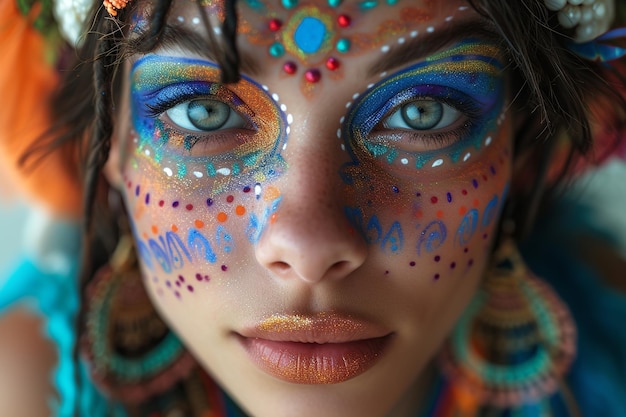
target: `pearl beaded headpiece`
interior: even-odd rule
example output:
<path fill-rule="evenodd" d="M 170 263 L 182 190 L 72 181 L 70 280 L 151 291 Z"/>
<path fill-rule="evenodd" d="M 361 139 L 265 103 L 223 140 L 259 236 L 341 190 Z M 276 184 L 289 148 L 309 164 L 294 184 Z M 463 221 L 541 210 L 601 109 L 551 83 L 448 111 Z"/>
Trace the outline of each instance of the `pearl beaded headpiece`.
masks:
<path fill-rule="evenodd" d="M 567 29 L 571 29 L 575 28 L 575 33 L 574 40 L 578 43 L 588 42 L 605 33 L 609 30 L 615 16 L 615 0 L 544 0 L 546 7 L 552 11 L 558 12 L 558 20 L 562 27 Z"/>

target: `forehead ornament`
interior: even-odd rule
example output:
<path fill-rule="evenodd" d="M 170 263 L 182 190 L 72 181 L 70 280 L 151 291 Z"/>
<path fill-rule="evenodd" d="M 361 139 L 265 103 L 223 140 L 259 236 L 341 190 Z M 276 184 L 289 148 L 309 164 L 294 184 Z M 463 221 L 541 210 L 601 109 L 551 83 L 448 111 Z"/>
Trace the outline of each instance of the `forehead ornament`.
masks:
<path fill-rule="evenodd" d="M 575 33 L 574 40 L 579 43 L 588 42 L 607 32 L 609 29 L 615 17 L 615 0 L 544 0 L 546 7 L 550 10 L 558 13 L 558 21 L 563 28 L 570 29 L 575 29 Z"/>

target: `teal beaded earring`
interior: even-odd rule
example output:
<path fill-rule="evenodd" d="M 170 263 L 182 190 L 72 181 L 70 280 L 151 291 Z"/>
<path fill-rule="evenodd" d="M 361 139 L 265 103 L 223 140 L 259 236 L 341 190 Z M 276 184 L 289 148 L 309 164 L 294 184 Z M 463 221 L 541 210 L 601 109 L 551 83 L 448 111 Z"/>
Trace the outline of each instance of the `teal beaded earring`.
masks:
<path fill-rule="evenodd" d="M 165 392 L 179 381 L 187 377 L 197 364 L 178 339 L 158 316 L 145 291 L 139 270 L 131 235 L 125 235 L 121 239 L 109 263 L 98 271 L 93 281 L 87 289 L 87 300 L 89 304 L 86 315 L 86 332 L 81 344 L 82 352 L 91 365 L 92 378 L 102 391 L 111 397 L 132 404 L 140 404 L 155 395 Z"/>
<path fill-rule="evenodd" d="M 575 355 L 575 326 L 568 309 L 548 285 L 534 276 L 526 267 L 513 242 L 507 239 L 503 241 L 494 255 L 483 284 L 461 318 L 442 352 L 440 363 L 443 374 L 448 383 L 454 386 L 451 390 L 464 399 L 463 416 L 487 413 L 489 415 L 521 415 L 544 416 L 552 415 L 552 407 L 569 406 L 560 391 L 564 375 Z M 469 408 L 474 409 L 468 413 L 468 403 L 473 403 Z"/>

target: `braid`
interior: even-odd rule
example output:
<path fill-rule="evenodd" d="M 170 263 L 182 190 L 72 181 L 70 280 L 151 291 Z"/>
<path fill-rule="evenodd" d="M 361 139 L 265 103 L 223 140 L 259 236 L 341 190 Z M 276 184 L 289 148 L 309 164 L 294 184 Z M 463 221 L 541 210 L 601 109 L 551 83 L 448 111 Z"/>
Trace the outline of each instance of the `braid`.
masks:
<path fill-rule="evenodd" d="M 158 0 L 153 6 L 151 22 L 149 30 L 143 33 L 137 46 L 137 52 L 147 52 L 156 48 L 160 41 L 165 27 L 165 24 L 172 0 Z"/>
<path fill-rule="evenodd" d="M 236 83 L 239 79 L 240 59 L 236 42 L 237 19 L 236 6 L 236 0 L 225 0 L 225 19 L 222 31 L 225 43 L 224 54 L 224 60 L 220 63 L 222 68 L 222 83 Z"/>
<path fill-rule="evenodd" d="M 112 63 L 110 59 L 110 51 L 114 44 L 109 36 L 105 36 L 99 43 L 97 49 L 97 56 L 93 64 L 93 82 L 95 94 L 94 101 L 95 117 L 92 135 L 89 141 L 86 169 L 84 204 L 85 216 L 84 220 L 85 230 L 90 230 L 98 178 L 101 170 L 109 155 L 111 137 L 113 130 L 111 112 L 111 92 L 112 71 L 108 68 Z M 111 28 L 111 23 L 106 23 L 104 29 Z"/>
<path fill-rule="evenodd" d="M 97 268 L 100 262 L 97 258 L 102 255 L 98 253 L 98 234 L 94 229 L 94 207 L 98 198 L 101 172 L 109 156 L 113 131 L 113 82 L 123 42 L 123 34 L 116 20 L 107 14 L 104 8 L 100 7 L 95 15 L 96 26 L 88 35 L 91 40 L 93 55 L 91 62 L 91 80 L 92 122 L 89 128 L 91 133 L 87 141 L 86 154 L 86 160 L 83 166 L 84 177 L 83 190 L 83 211 L 84 251 L 80 277 L 79 290 L 81 301 L 76 319 L 77 335 L 79 339 L 75 345 L 73 355 L 75 363 L 79 363 L 80 349 L 81 344 L 80 339 L 84 331 L 87 304 L 85 300 L 87 287 L 91 279 L 93 270 Z M 82 375 L 76 367 L 74 378 L 78 387 L 82 386 Z M 80 406 L 77 401 L 75 405 L 75 415 L 79 414 Z M 122 18 L 126 11 L 122 9 L 118 17 Z"/>

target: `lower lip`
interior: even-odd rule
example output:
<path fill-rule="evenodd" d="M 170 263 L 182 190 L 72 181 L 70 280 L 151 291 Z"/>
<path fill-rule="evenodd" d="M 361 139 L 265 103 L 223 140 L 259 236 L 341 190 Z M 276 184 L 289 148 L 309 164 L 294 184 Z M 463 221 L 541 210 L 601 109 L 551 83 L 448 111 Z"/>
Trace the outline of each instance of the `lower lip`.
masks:
<path fill-rule="evenodd" d="M 243 338 L 242 342 L 248 354 L 254 363 L 267 373 L 285 381 L 301 384 L 335 384 L 351 379 L 363 373 L 372 367 L 382 355 L 391 337 L 389 335 L 384 337 L 341 343 L 329 343 L 321 344 L 277 341 L 255 338 Z"/>

